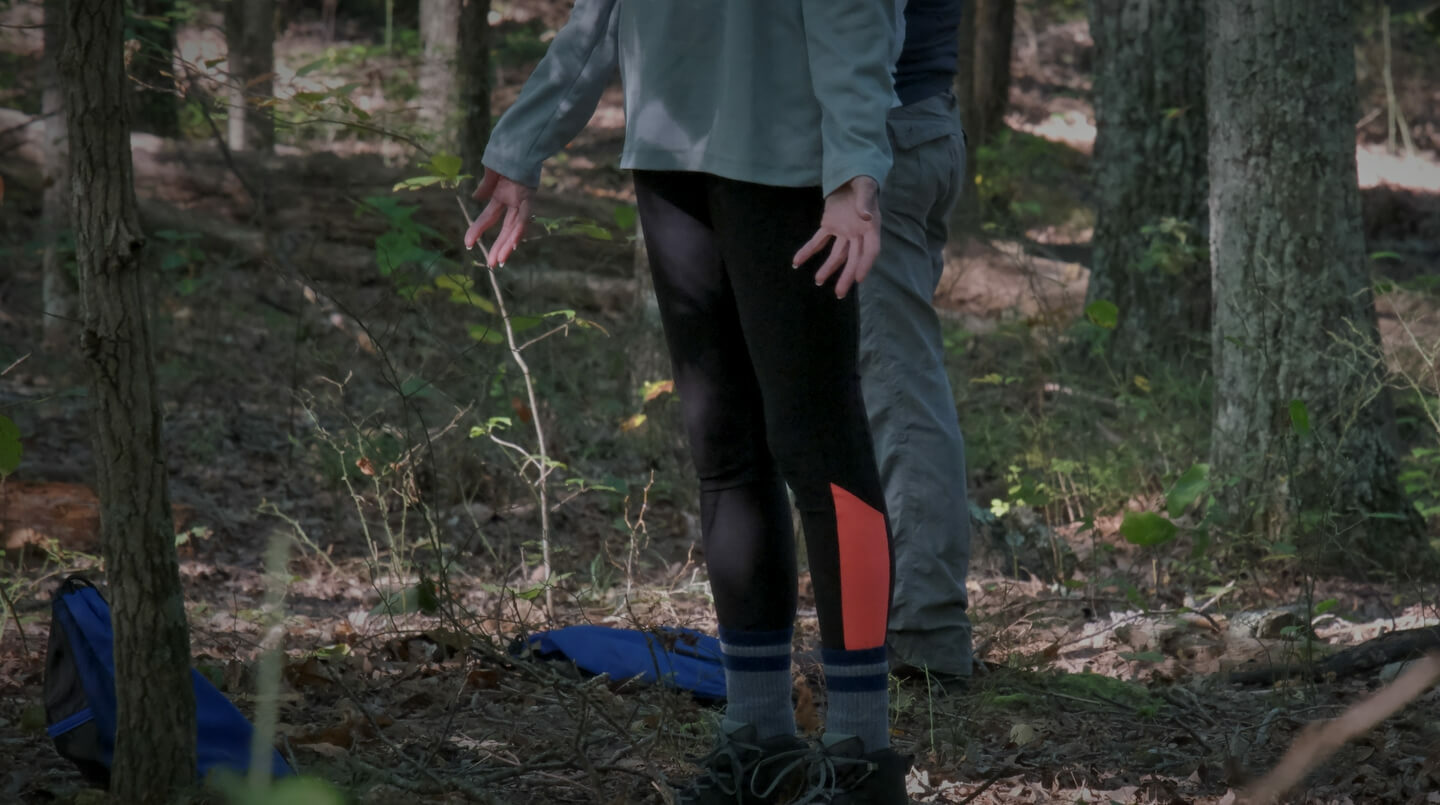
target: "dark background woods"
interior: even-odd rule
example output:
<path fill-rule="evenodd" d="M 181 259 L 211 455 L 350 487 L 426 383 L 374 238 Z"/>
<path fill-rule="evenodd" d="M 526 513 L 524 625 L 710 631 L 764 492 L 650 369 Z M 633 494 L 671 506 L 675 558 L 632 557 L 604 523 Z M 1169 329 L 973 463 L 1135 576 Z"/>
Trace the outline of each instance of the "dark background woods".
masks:
<path fill-rule="evenodd" d="M 895 690 L 897 740 L 919 755 L 918 799 L 1008 801 L 1035 795 L 1213 803 L 1276 757 L 1303 722 L 1331 715 L 1375 682 L 1381 669 L 1280 689 L 1227 686 L 1216 674 L 1251 661 L 1312 663 L 1381 633 L 1437 624 L 1434 556 L 1440 485 L 1435 266 L 1440 254 L 1440 44 L 1427 4 L 1330 4 L 1303 19 L 1265 16 L 1284 4 L 1247 1 L 1244 31 L 1203 4 L 978 0 L 961 41 L 974 194 L 961 205 L 938 301 L 970 464 L 975 526 L 972 596 L 984 671 L 971 695 L 938 700 L 903 684 Z M 141 274 L 182 588 L 197 665 L 251 713 L 271 620 L 285 625 L 278 737 L 300 766 L 363 800 L 659 801 L 652 788 L 705 746 L 704 711 L 664 692 L 580 685 L 551 667 L 509 663 L 502 650 L 514 635 L 557 622 L 709 628 L 692 490 L 665 363 L 636 272 L 634 198 L 617 162 L 623 120 L 613 87 L 588 130 L 550 165 L 537 209 L 544 224 L 499 277 L 501 298 L 457 246 L 464 219 L 449 181 L 475 166 L 491 114 L 504 111 L 569 10 L 561 2 L 141 2 L 128 5 L 122 35 Z M 94 384 L 80 344 L 81 291 L 96 239 L 75 219 L 65 170 L 88 144 L 66 125 L 68 93 L 95 65 L 61 66 L 63 3 L 0 1 L 0 415 L 16 424 L 23 452 L 0 486 L 5 622 L 0 637 L 0 740 L 15 763 L 0 800 L 74 801 L 80 781 L 47 745 L 37 705 L 49 593 L 66 571 L 101 571 Z M 1440 737 L 1423 714 L 1435 699 L 1403 713 L 1307 782 L 1310 797 L 1406 802 L 1440 785 Z M 272 543 L 289 550 L 283 612 L 266 606 L 261 558 Z M 1246 44 L 1261 33 L 1296 43 L 1281 66 Z M 799 680 L 802 721 L 813 728 L 818 685 Z M 524 371 L 510 353 L 498 301 L 523 345 Z"/>

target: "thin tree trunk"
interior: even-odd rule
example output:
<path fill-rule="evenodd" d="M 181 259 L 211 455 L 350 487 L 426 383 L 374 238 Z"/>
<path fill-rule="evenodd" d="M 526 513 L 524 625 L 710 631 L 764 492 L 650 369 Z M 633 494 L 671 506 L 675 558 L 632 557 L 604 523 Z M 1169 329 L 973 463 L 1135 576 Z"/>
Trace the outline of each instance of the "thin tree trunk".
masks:
<path fill-rule="evenodd" d="M 459 126 L 459 149 L 465 169 L 479 177 L 482 173 L 481 159 L 489 137 L 491 126 L 490 98 L 491 92 L 489 73 L 490 29 L 488 18 L 491 5 L 490 0 L 462 0 L 459 29 L 460 33 L 457 54 Z"/>
<path fill-rule="evenodd" d="M 179 107 L 174 76 L 174 53 L 176 45 L 175 21 L 167 15 L 173 10 L 175 0 L 132 0 L 133 10 L 132 24 L 139 44 L 130 62 L 131 87 L 133 102 L 133 124 L 136 130 L 170 138 L 179 137 Z"/>
<path fill-rule="evenodd" d="M 275 138 L 274 122 L 270 110 L 262 105 L 273 96 L 274 50 L 274 0 L 228 0 L 225 7 L 225 22 L 230 78 L 230 108 L 227 140 L 232 150 L 270 151 L 273 147 Z"/>
<path fill-rule="evenodd" d="M 1008 108 L 1015 15 L 1015 0 L 974 0 L 974 37 L 972 69 L 973 93 L 971 98 L 973 121 L 967 120 L 967 132 L 972 149 L 988 144 L 1004 126 L 1004 116 Z"/>
<path fill-rule="evenodd" d="M 69 214 L 69 191 L 67 137 L 63 90 L 58 72 L 64 38 L 64 0 L 44 0 L 44 50 L 42 66 L 42 112 L 44 116 L 42 142 L 45 164 L 44 188 L 42 200 L 42 229 L 44 248 L 42 260 L 43 346 L 48 353 L 57 354 L 73 349 L 74 325 L 78 304 L 75 283 L 61 249 L 61 241 L 68 228 Z"/>
<path fill-rule="evenodd" d="M 950 227 L 953 240 L 972 236 L 980 231 L 982 219 L 975 179 L 977 174 L 977 158 L 974 150 L 980 142 L 971 135 L 980 115 L 975 108 L 975 4 L 967 3 L 962 6 L 961 22 L 957 31 L 958 56 L 957 61 L 957 72 L 954 89 L 967 144 L 966 173 L 962 191 L 951 214 Z"/>
<path fill-rule="evenodd" d="M 1208 0 L 1208 113 L 1211 241 L 1215 312 L 1212 345 L 1216 383 L 1210 476 L 1226 482 L 1218 491 L 1220 514 L 1238 528 L 1300 545 L 1327 570 L 1371 571 L 1381 564 L 1415 567 L 1428 546 L 1417 551 L 1418 517 L 1398 486 L 1393 410 L 1383 384 L 1382 354 L 1366 263 L 1354 149 L 1355 71 L 1351 0 Z"/>
<path fill-rule="evenodd" d="M 124 65 L 122 0 L 68 0 L 66 38 L 61 66 L 68 122 L 76 247 L 82 290 L 82 351 L 90 367 L 98 493 L 101 506 L 101 537 L 112 607 L 118 726 L 110 792 L 119 802 L 164 803 L 196 782 L 196 723 L 190 675 L 189 643 L 167 490 L 160 404 L 157 398 L 146 293 L 141 274 L 144 243 L 134 197 Z"/>
<path fill-rule="evenodd" d="M 984 217 L 975 183 L 978 165 L 977 154 L 981 147 L 990 144 L 1003 127 L 1011 78 L 1010 65 L 1014 30 L 1015 0 L 975 0 L 964 5 L 958 33 L 959 56 L 957 66 L 956 95 L 968 147 L 965 188 L 951 215 L 951 228 L 955 236 L 962 237 L 979 232 Z"/>
<path fill-rule="evenodd" d="M 419 78 L 418 119 L 425 131 L 432 134 L 441 150 L 456 151 L 460 132 L 457 126 L 459 119 L 457 62 L 462 0 L 420 0 L 419 13 L 420 38 L 423 50 Z"/>
<path fill-rule="evenodd" d="M 1158 3 L 1151 0 L 1090 0 L 1091 31 L 1095 44 L 1094 103 L 1098 129 L 1093 160 L 1097 200 L 1097 218 L 1087 302 L 1108 301 L 1118 306 L 1119 320 L 1110 342 L 1111 359 L 1128 369 L 1153 360 L 1172 362 L 1193 351 L 1197 340 L 1208 337 L 1210 307 L 1208 262 L 1205 258 L 1208 184 L 1205 97 L 1205 15 L 1203 3 Z"/>

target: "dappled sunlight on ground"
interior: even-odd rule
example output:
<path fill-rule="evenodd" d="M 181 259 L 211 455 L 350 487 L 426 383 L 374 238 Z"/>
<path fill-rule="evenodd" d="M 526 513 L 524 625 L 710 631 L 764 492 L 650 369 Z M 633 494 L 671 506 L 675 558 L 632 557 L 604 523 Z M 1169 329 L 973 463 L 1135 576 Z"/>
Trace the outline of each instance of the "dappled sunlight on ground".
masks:
<path fill-rule="evenodd" d="M 1428 151 L 1418 150 L 1413 155 L 1389 153 L 1384 146 L 1362 144 L 1357 149 L 1357 164 L 1360 187 L 1372 187 L 1382 184 L 1440 194 L 1440 155 Z"/>

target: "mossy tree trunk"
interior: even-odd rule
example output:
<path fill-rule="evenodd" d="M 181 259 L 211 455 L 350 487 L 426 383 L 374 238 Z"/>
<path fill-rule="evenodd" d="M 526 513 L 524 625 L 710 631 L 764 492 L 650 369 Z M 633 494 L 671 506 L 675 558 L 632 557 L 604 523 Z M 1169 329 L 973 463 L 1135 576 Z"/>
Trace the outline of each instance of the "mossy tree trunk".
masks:
<path fill-rule="evenodd" d="M 1209 271 L 1206 242 L 1208 193 L 1205 82 L 1205 9 L 1203 3 L 1163 3 L 1150 0 L 1090 0 L 1090 23 L 1095 46 L 1094 98 L 1097 129 L 1093 162 L 1098 205 L 1087 302 L 1109 301 L 1118 307 L 1118 323 L 1109 341 L 1109 355 L 1117 365 L 1134 370 L 1154 360 L 1180 361 L 1207 341 L 1210 316 Z"/>
<path fill-rule="evenodd" d="M 1355 156 L 1354 116 L 1357 107 L 1351 0 L 1208 0 L 1208 94 L 1211 257 L 1214 267 L 1213 357 L 1216 385 L 1211 456 L 1211 480 L 1218 481 L 1220 514 L 1236 529 L 1298 544 L 1326 570 L 1368 573 L 1382 563 L 1417 568 L 1418 517 L 1398 485 L 1393 410 L 1384 387 L 1381 348 L 1364 247 Z"/>
<path fill-rule="evenodd" d="M 81 293 L 81 349 L 90 369 L 98 497 L 101 505 L 101 537 L 112 611 L 118 726 L 110 792 L 118 802 L 163 804 L 196 782 L 196 719 L 191 683 L 189 643 L 168 494 L 160 402 L 157 396 L 149 320 L 149 302 L 142 276 L 144 242 L 135 201 L 129 135 L 129 105 L 123 57 L 123 0 L 68 0 L 61 72 L 69 134 L 72 211 Z"/>

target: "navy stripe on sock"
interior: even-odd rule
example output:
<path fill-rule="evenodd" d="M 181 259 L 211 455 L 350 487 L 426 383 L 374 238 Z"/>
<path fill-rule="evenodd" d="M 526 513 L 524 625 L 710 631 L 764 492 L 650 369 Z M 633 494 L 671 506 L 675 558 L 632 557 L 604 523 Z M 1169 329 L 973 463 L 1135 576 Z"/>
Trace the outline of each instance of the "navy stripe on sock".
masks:
<path fill-rule="evenodd" d="M 826 678 L 826 684 L 827 690 L 838 693 L 856 693 L 885 691 L 888 687 L 888 675 L 866 675 L 864 676 L 830 676 Z"/>
<path fill-rule="evenodd" d="M 719 637 L 722 643 L 740 646 L 783 646 L 788 647 L 792 644 L 793 630 L 789 629 L 768 631 L 751 631 L 729 630 L 722 627 L 719 631 Z"/>
<path fill-rule="evenodd" d="M 791 667 L 791 657 L 789 653 L 777 655 L 761 656 L 737 656 L 726 653 L 722 660 L 725 669 L 738 672 L 756 672 L 789 671 Z"/>
<path fill-rule="evenodd" d="M 822 649 L 822 660 L 825 665 L 843 665 L 847 666 L 885 663 L 887 659 L 886 649 L 884 645 L 870 649 L 852 650 Z"/>

